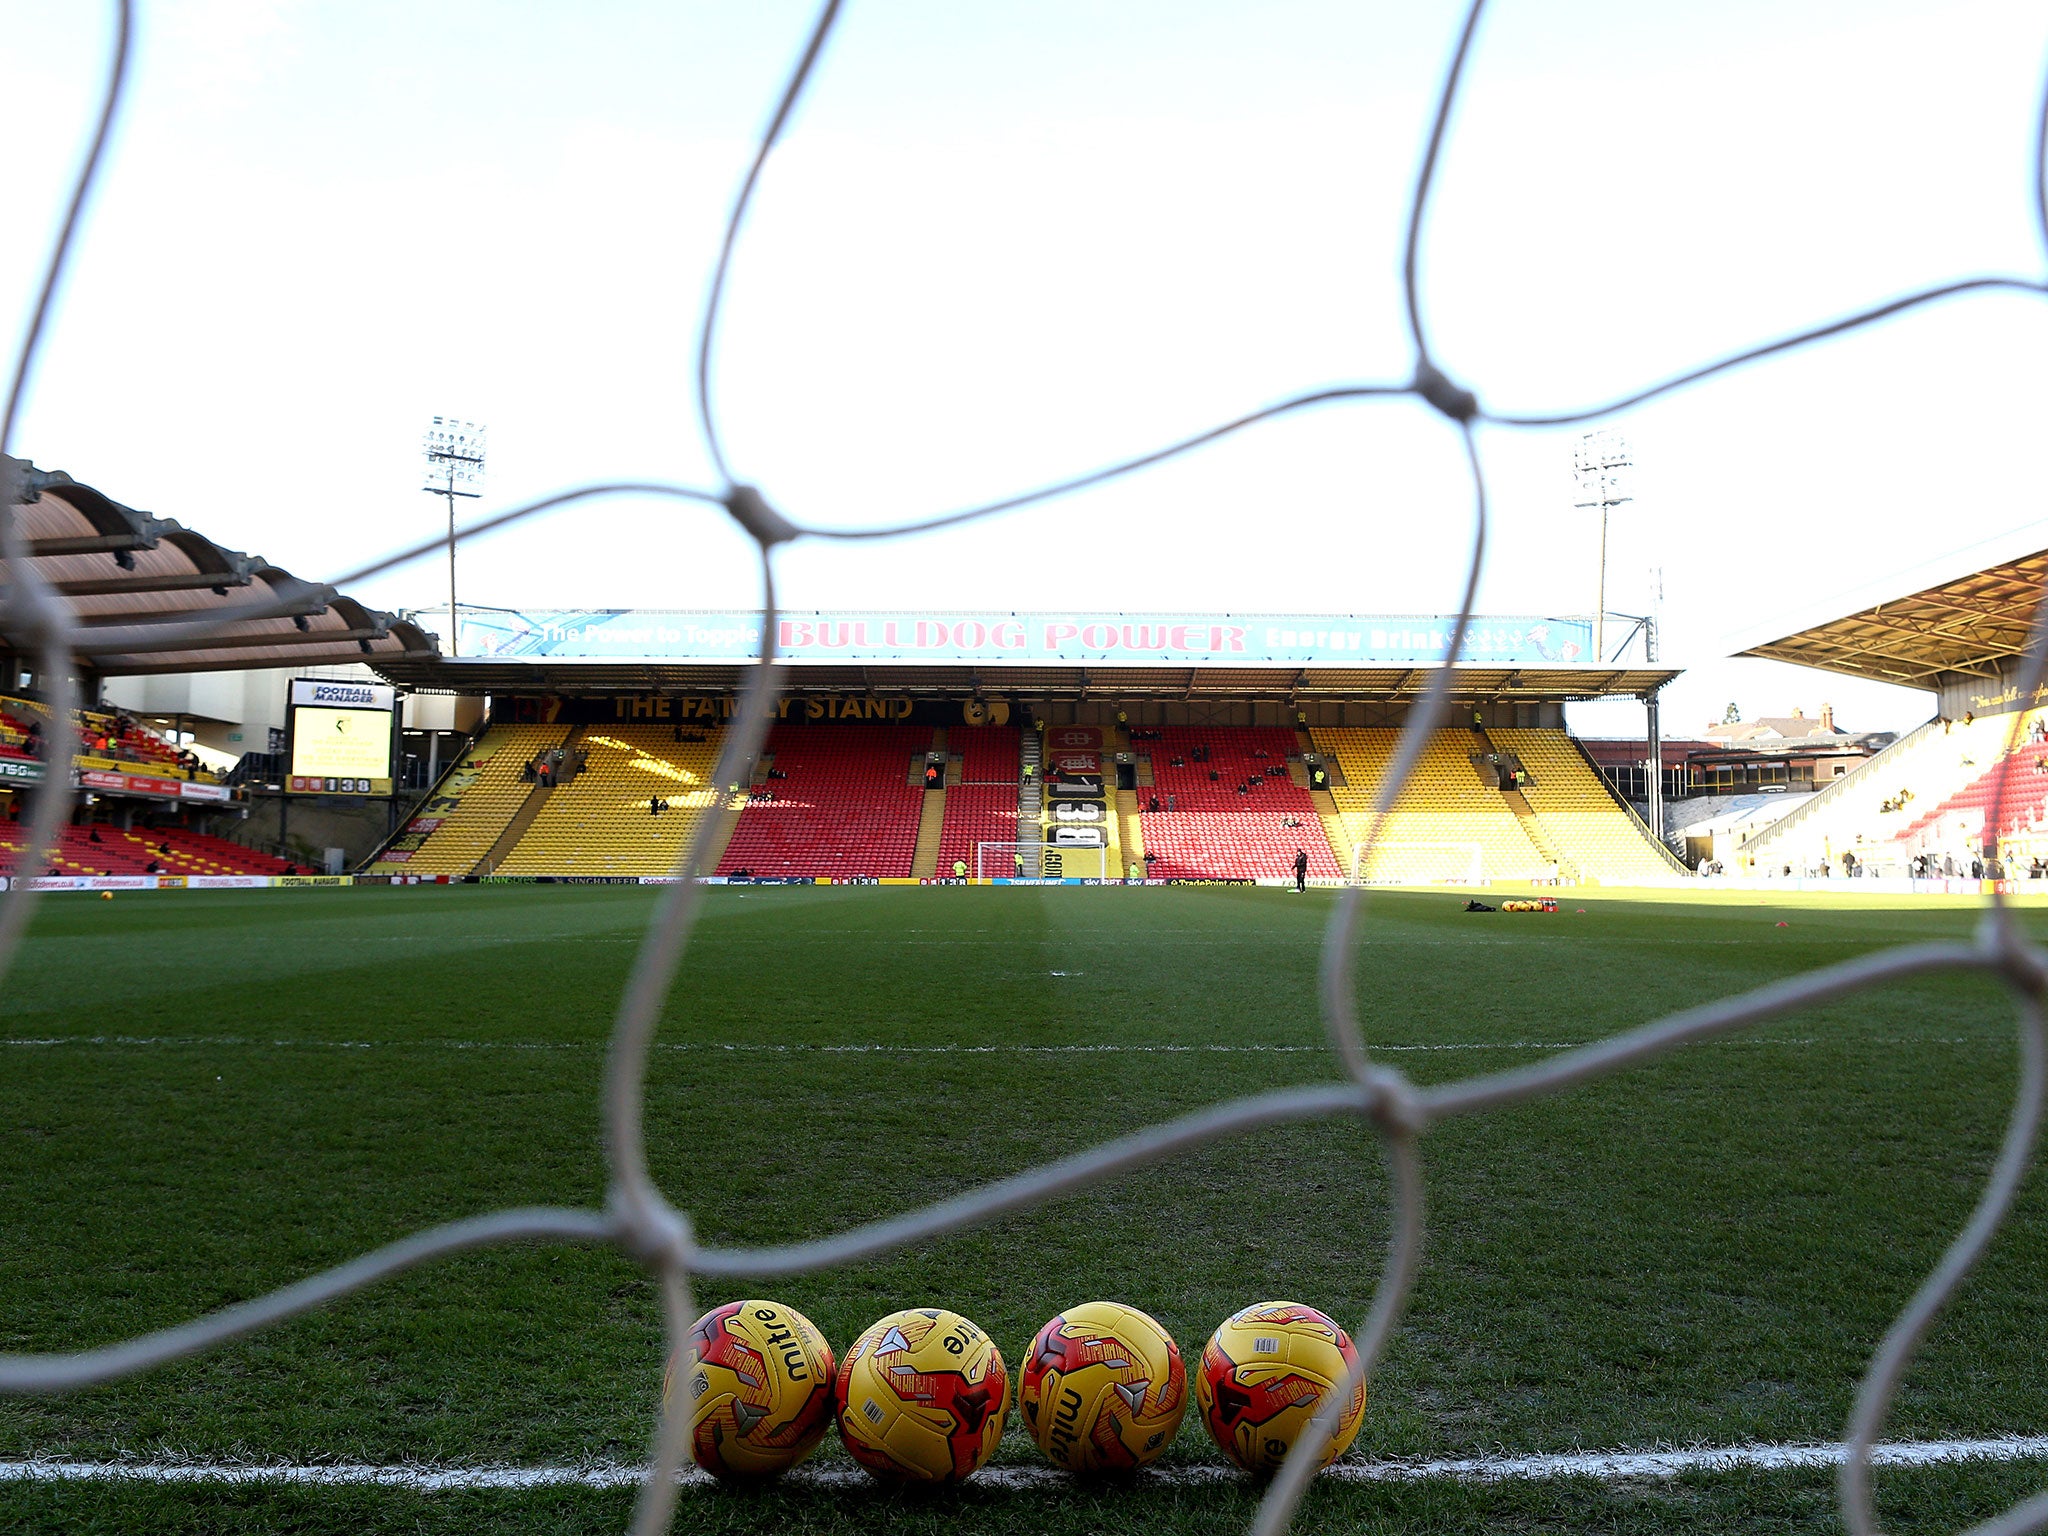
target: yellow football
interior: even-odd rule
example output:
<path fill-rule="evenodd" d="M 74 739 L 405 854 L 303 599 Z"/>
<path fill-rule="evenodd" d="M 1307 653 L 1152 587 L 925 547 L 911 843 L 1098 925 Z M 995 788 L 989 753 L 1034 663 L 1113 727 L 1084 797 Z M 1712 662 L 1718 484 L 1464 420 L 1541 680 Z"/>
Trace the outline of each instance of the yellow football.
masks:
<path fill-rule="evenodd" d="M 1172 1441 L 1186 1409 L 1186 1374 L 1178 1346 L 1159 1323 L 1139 1309 L 1112 1302 L 1091 1302 L 1067 1309 L 1047 1323 L 1033 1339 L 1020 1366 L 1019 1405 L 1023 1422 L 1042 1452 L 1058 1466 L 1077 1473 L 1129 1471 L 1155 1460 Z"/>
<path fill-rule="evenodd" d="M 696 1322 L 685 1346 L 671 1362 L 663 1406 L 670 1410 L 673 1386 L 679 1379 L 685 1386 L 691 1451 L 699 1467 L 721 1478 L 744 1479 L 775 1475 L 803 1461 L 823 1437 L 832 1420 L 834 1364 L 831 1348 L 811 1322 L 793 1308 L 772 1301 L 746 1300 L 717 1307 Z"/>
<path fill-rule="evenodd" d="M 957 1313 L 936 1309 L 913 1309 L 890 1313 L 866 1329 L 848 1349 L 837 1375 L 836 1395 L 840 1434 L 848 1450 L 869 1472 L 887 1481 L 957 1482 L 970 1476 L 990 1459 L 1002 1435 L 1008 1407 L 1008 1375 L 999 1351 L 983 1330 Z"/>
<path fill-rule="evenodd" d="M 1257 1304 L 1235 1313 L 1218 1326 L 1204 1350 L 1196 1381 L 1197 1410 L 1218 1446 L 1243 1470 L 1261 1474 L 1276 1471 L 1321 1403 L 1335 1389 L 1358 1358 L 1353 1342 L 1339 1325 L 1314 1307 L 1280 1301 Z M 1350 1447 L 1361 1426 L 1366 1394 L 1362 1377 L 1351 1395 L 1318 1465 L 1326 1466 Z"/>

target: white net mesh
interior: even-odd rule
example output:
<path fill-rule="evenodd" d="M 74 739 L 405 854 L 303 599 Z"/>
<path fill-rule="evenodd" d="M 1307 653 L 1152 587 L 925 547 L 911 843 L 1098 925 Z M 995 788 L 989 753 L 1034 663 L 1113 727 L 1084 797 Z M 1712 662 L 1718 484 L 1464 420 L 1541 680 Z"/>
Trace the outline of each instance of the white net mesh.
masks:
<path fill-rule="evenodd" d="M 0 1356 L 0 1392 L 57 1393 L 122 1377 L 231 1340 L 443 1255 L 522 1240 L 613 1243 L 659 1277 L 671 1350 L 693 1323 L 692 1276 L 759 1279 L 827 1268 L 915 1243 L 1264 1125 L 1348 1114 L 1373 1124 L 1388 1150 L 1394 1217 L 1389 1252 L 1358 1340 L 1359 1372 L 1372 1370 L 1400 1316 L 1420 1260 L 1423 1227 L 1418 1143 L 1436 1122 L 1557 1091 L 1683 1046 L 1894 981 L 1941 972 L 1980 972 L 2005 984 L 2016 1008 L 2022 1066 L 2003 1143 L 1971 1218 L 1887 1333 L 1862 1381 L 1846 1436 L 1838 1499 L 1851 1536 L 1874 1532 L 1870 1453 L 1918 1341 L 1998 1230 L 2031 1159 L 2048 1083 L 2048 1035 L 2041 1008 L 2048 958 L 2026 940 L 2001 896 L 1991 898 L 1976 942 L 1899 947 L 1686 1010 L 1532 1066 L 1423 1089 L 1371 1058 L 1354 1013 L 1351 962 L 1365 899 L 1355 886 L 1340 895 L 1324 938 L 1319 992 L 1322 1015 L 1344 1072 L 1341 1081 L 1252 1095 L 1169 1121 L 915 1211 L 805 1243 L 763 1250 L 704 1247 L 649 1177 L 643 1141 L 643 1080 L 657 1020 L 699 912 L 704 886 L 682 879 L 661 893 L 615 1018 L 603 1091 L 610 1189 L 604 1210 L 511 1209 L 431 1228 L 251 1302 L 108 1347 L 74 1353 Z M 1414 365 L 1406 382 L 1351 385 L 1300 395 L 1080 478 L 983 505 L 887 527 L 850 531 L 801 528 L 733 476 L 721 448 L 708 381 L 721 291 L 753 188 L 832 30 L 840 4 L 828 0 L 772 115 L 728 221 L 701 328 L 695 381 L 704 436 L 725 488 L 600 483 L 484 518 L 462 532 L 466 539 L 583 499 L 619 494 L 671 497 L 723 508 L 758 546 L 764 586 L 763 647 L 724 745 L 716 781 L 729 783 L 760 749 L 780 676 L 774 653 L 774 547 L 799 538 L 870 539 L 925 532 L 1049 499 L 1165 461 L 1258 423 L 1330 402 L 1407 396 L 1428 402 L 1460 433 L 1475 490 L 1473 551 L 1448 654 L 1459 653 L 1484 557 L 1488 510 L 1476 426 L 1538 427 L 1597 420 L 1730 368 L 1818 341 L 1954 295 L 1997 290 L 2048 293 L 2039 278 L 1983 276 L 1938 285 L 1695 368 L 1592 409 L 1550 415 L 1494 416 L 1433 364 L 1417 296 L 1417 245 L 1437 159 L 1482 5 L 1468 11 L 1447 70 L 1409 211 L 1404 277 Z M 22 497 L 22 463 L 0 456 L 0 555 L 7 562 L 0 630 L 38 660 L 54 719 L 69 718 L 75 662 L 132 649 L 139 637 L 129 626 L 84 628 L 29 562 L 14 507 Z M 124 90 L 131 15 L 124 0 L 101 116 L 34 305 L 0 422 L 0 449 L 8 449 L 48 313 Z M 1288 1528 L 1346 1392 L 1336 1392 L 1267 1491 L 1253 1529 L 1270 1536 Z M 639 1536 L 667 1529 L 675 1503 L 685 1418 L 661 1417 L 631 1528 Z M 1386 813 L 1448 707 L 1448 667 L 1412 710 L 1376 807 Z M 22 868 L 42 866 L 70 809 L 67 765 L 54 760 L 35 803 Z M 18 888 L 0 898 L 0 963 L 12 962 L 40 895 Z M 1982 1536 L 2016 1536 L 2048 1528 L 2048 1493 L 2040 1493 L 1976 1528 Z M 201 637 L 234 620 L 279 615 L 280 605 L 249 602 L 189 624 L 149 626 L 150 638 Z M 2048 197 L 2040 163 L 2048 142 L 2048 101 L 2043 101 L 2033 171 L 2034 220 L 2048 251 Z M 2020 697 L 2032 697 L 2044 674 L 2046 607 L 2034 621 Z M 346 586 L 443 548 L 437 538 L 334 579 Z M 713 832 L 705 819 L 676 871 L 701 876 Z"/>

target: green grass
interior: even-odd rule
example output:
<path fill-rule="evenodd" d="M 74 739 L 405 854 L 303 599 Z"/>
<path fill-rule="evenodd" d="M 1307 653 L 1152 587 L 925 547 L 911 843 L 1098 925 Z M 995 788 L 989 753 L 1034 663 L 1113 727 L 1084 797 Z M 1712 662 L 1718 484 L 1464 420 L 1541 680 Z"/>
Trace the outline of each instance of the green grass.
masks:
<path fill-rule="evenodd" d="M 246 1298 L 424 1225 L 513 1203 L 601 1203 L 597 1089 L 609 1019 L 653 898 L 641 889 L 485 887 L 50 899 L 0 1002 L 0 1038 L 149 1040 L 0 1047 L 0 1350 L 80 1348 Z M 2005 1116 L 2016 1061 L 2009 1006 L 1989 982 L 1941 977 L 1864 994 L 1547 1101 L 1447 1124 L 1425 1140 L 1430 1238 L 1408 1319 L 1372 1384 L 1362 1454 L 1429 1456 L 1837 1437 L 1868 1353 L 1974 1201 Z M 1260 889 L 768 889 L 712 891 L 648 1085 L 655 1173 L 708 1241 L 786 1241 L 884 1215 L 1225 1096 L 1332 1076 L 1313 999 L 1325 897 Z M 551 1463 L 641 1456 L 661 1369 L 653 1286 L 607 1250 L 534 1246 L 451 1260 L 201 1358 L 69 1398 L 0 1400 L 0 1455 Z M 1099 1295 L 1144 1306 L 1192 1353 L 1226 1312 L 1267 1296 L 1309 1301 L 1355 1323 L 1377 1277 L 1387 1224 L 1382 1161 L 1367 1130 L 1340 1122 L 1259 1133 L 915 1250 L 770 1286 L 841 1345 L 884 1310 L 942 1303 L 989 1327 L 1009 1358 L 1054 1310 Z M 1489 1046 L 1587 1041 L 1668 1010 L 1895 943 L 1968 934 L 1977 913 L 1949 902 L 1568 899 L 1557 917 L 1466 916 L 1448 894 L 1376 896 L 1357 968 L 1368 1038 L 1391 1048 L 1383 1058 L 1426 1083 L 1539 1058 Z M 630 1500 L 613 1493 L 417 1494 L 0 1485 L 0 1525 L 11 1530 L 614 1530 Z M 1889 1427 L 1896 1439 L 2048 1432 L 2048 1180 L 2036 1172 L 1990 1256 L 1930 1337 Z M 1785 1473 L 1608 1485 L 1320 1487 L 1308 1529 L 1826 1529 L 1826 1477 Z M 1097 1494 L 966 1490 L 934 1501 L 842 1488 L 687 1494 L 680 1530 L 850 1531 L 886 1514 L 902 1530 L 1242 1530 L 1250 1492 L 1201 1484 Z M 2044 1475 L 2040 1465 L 1883 1474 L 1893 1524 L 1929 1530 L 1985 1516 Z M 1195 1046 L 1184 1053 L 915 1052 L 903 1046 Z M 1191 1418 L 1169 1458 L 1218 1459 Z M 1013 1421 L 1003 1459 L 1037 1459 Z M 1216 1053 L 1218 1043 L 1308 1049 Z"/>

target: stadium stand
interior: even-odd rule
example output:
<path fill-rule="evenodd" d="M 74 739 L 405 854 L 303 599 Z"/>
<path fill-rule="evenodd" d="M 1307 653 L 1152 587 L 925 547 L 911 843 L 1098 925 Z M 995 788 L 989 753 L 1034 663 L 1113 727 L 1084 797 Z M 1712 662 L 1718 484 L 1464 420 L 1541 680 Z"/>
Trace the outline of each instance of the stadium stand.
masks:
<path fill-rule="evenodd" d="M 673 869 L 698 821 L 722 801 L 713 779 L 723 731 L 648 725 L 591 727 L 576 740 L 575 749 L 584 754 L 582 769 L 565 784 L 542 793 L 540 809 L 494 872 L 509 875 L 662 875 Z M 658 815 L 651 807 L 656 799 L 665 804 Z"/>
<path fill-rule="evenodd" d="M 288 872 L 287 862 L 207 834 L 177 828 L 124 830 L 110 825 L 66 826 L 49 868 L 35 873 L 55 872 L 66 876 L 215 875 L 276 875 Z M 11 874 L 27 843 L 27 832 L 18 823 L 0 825 L 0 874 Z"/>
<path fill-rule="evenodd" d="M 1972 787 L 1990 779 L 2005 752 L 2014 716 L 2007 714 L 1960 721 L 1931 721 L 1907 735 L 1845 777 L 1820 790 L 1742 848 L 1745 873 L 1804 876 L 1840 862 L 1842 854 L 1850 851 L 1874 874 L 1906 875 L 1908 860 L 1919 854 L 1966 857 L 1981 846 L 1990 796 L 1968 797 Z M 2036 710 L 2021 721 L 2020 763 L 2031 763 L 2048 749 L 2024 741 L 2048 715 Z M 2027 804 L 2025 775 L 2015 775 L 2011 788 Z"/>
<path fill-rule="evenodd" d="M 983 842 L 1011 842 L 1017 840 L 1018 800 L 1021 766 L 1021 731 L 1009 726 L 959 726 L 948 729 L 948 749 L 958 754 L 959 778 L 946 789 L 944 817 L 937 860 L 937 873 L 950 876 L 956 860 L 965 864 L 970 875 L 977 873 L 976 846 Z"/>
<path fill-rule="evenodd" d="M 189 751 L 176 746 L 126 715 L 79 711 L 73 715 L 79 766 L 114 771 L 131 771 L 162 778 L 213 782 L 217 778 Z M 48 728 L 45 707 L 25 700 L 0 697 L 0 758 L 33 759 L 44 755 L 43 737 Z"/>
<path fill-rule="evenodd" d="M 760 877 L 908 877 L 912 869 L 923 788 L 908 781 L 909 758 L 929 748 L 933 735 L 930 726 L 848 723 L 828 725 L 775 725 L 766 750 L 774 776 L 760 785 L 769 798 L 749 798 L 716 871 L 726 876 L 741 871 Z"/>
<path fill-rule="evenodd" d="M 11 710 L 5 702 L 0 702 L 0 757 L 16 760 L 37 760 L 40 756 L 39 738 L 41 730 L 40 721 L 17 706 Z"/>
<path fill-rule="evenodd" d="M 1502 728 L 1488 733 L 1494 745 L 1518 759 L 1528 775 L 1520 791 L 1536 814 L 1539 834 L 1586 879 L 1609 884 L 1658 883 L 1686 873 L 1682 864 L 1656 841 L 1612 791 L 1579 746 L 1565 731 L 1556 729 Z"/>
<path fill-rule="evenodd" d="M 1310 877 L 1330 880 L 1343 874 L 1309 794 L 1290 780 L 1287 759 L 1298 749 L 1294 731 L 1282 728 L 1166 727 L 1134 740 L 1134 750 L 1149 754 L 1152 785 L 1139 794 L 1139 828 L 1150 878 L 1249 878 L 1291 875 L 1297 848 L 1308 852 Z"/>
<path fill-rule="evenodd" d="M 536 787 L 522 776 L 522 769 L 541 752 L 562 744 L 569 732 L 561 725 L 493 725 L 415 815 L 415 826 L 422 818 L 436 823 L 423 842 L 402 861 L 380 859 L 369 866 L 372 872 L 468 875 L 493 848 Z"/>
<path fill-rule="evenodd" d="M 2044 806 L 2048 806 L 2048 747 L 2036 742 L 1999 757 L 1990 769 L 1910 822 L 1897 839 L 1908 853 L 1945 853 L 1961 847 L 1974 851 L 1992 847 L 2002 849 L 2008 861 L 2031 858 L 2043 840 Z M 1990 820 L 1995 806 L 2000 812 L 1996 825 Z"/>
<path fill-rule="evenodd" d="M 1364 878 L 1396 884 L 1470 880 L 1476 854 L 1480 878 L 1490 881 L 1552 878 L 1552 866 L 1497 789 L 1487 787 L 1470 759 L 1476 741 L 1468 732 L 1447 730 L 1435 732 L 1389 813 Z M 1346 873 L 1372 828 L 1374 799 L 1394 757 L 1400 732 L 1394 728 L 1317 728 L 1311 733 L 1319 751 L 1336 758 L 1341 772 L 1331 789 L 1348 845 L 1341 851 Z"/>

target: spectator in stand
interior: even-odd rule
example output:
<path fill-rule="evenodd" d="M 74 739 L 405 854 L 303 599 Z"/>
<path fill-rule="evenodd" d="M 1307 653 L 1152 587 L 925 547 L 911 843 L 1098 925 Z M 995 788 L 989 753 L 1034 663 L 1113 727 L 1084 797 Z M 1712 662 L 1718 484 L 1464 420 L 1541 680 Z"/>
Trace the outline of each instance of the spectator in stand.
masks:
<path fill-rule="evenodd" d="M 89 842 L 96 845 L 103 844 L 104 840 L 97 826 L 90 828 L 88 839 Z"/>
<path fill-rule="evenodd" d="M 157 859 L 151 859 L 145 867 L 145 873 L 151 875 L 157 875 L 164 872 L 164 867 Z"/>
<path fill-rule="evenodd" d="M 298 868 L 295 862 L 288 861 L 284 866 L 283 874 L 287 876 L 296 876 L 299 872 Z"/>
<path fill-rule="evenodd" d="M 170 846 L 166 840 L 159 843 L 157 850 L 158 854 L 165 857 L 170 856 L 171 852 Z"/>

